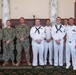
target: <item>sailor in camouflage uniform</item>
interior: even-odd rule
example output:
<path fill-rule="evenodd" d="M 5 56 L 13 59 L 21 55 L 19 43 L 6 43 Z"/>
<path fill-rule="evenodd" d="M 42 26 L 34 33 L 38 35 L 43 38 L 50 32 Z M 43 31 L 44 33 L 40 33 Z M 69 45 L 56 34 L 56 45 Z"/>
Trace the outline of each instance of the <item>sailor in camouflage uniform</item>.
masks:
<path fill-rule="evenodd" d="M 1 51 L 1 46 L 2 34 L 2 30 L 0 28 L 0 53 Z"/>
<path fill-rule="evenodd" d="M 19 66 L 21 59 L 21 54 L 23 47 L 24 49 L 24 51 L 26 55 L 26 60 L 28 65 L 30 65 L 32 64 L 28 61 L 30 61 L 29 48 L 30 46 L 29 41 L 29 37 L 30 29 L 26 23 L 25 25 L 25 20 L 22 16 L 20 19 L 20 23 L 22 23 L 20 25 L 16 27 L 16 35 L 17 39 L 16 43 L 17 41 L 16 46 L 17 52 L 17 56 L 16 60 L 17 60 L 16 66 Z"/>
<path fill-rule="evenodd" d="M 1 51 L 1 46 L 2 34 L 2 29 L 0 29 L 0 53 Z"/>
<path fill-rule="evenodd" d="M 2 37 L 3 33 L 2 35 L 2 30 L 0 28 L 0 53 L 1 51 L 1 43 Z"/>
<path fill-rule="evenodd" d="M 14 65 L 15 67 L 14 58 L 14 41 L 13 41 L 15 37 L 15 29 L 11 27 L 11 23 L 10 20 L 7 20 L 6 23 L 7 27 L 3 29 L 3 51 L 4 49 L 3 53 L 3 57 L 5 62 L 4 63 L 2 66 L 6 66 L 8 64 L 8 60 L 11 59 L 13 67 Z"/>

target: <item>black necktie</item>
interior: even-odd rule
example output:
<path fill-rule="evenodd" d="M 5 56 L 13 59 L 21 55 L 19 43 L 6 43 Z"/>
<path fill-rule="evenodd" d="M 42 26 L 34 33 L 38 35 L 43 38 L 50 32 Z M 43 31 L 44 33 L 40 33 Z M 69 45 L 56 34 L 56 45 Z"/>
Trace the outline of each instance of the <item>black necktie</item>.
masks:
<path fill-rule="evenodd" d="M 61 24 L 58 30 L 57 25 L 55 25 L 56 29 L 57 29 L 56 34 L 58 31 L 63 32 L 60 30 L 62 26 Z"/>
<path fill-rule="evenodd" d="M 40 28 L 35 27 L 36 29 L 35 34 L 38 30 L 38 34 L 40 34 L 39 28 L 40 29 L 41 27 L 42 26 L 38 27 Z"/>

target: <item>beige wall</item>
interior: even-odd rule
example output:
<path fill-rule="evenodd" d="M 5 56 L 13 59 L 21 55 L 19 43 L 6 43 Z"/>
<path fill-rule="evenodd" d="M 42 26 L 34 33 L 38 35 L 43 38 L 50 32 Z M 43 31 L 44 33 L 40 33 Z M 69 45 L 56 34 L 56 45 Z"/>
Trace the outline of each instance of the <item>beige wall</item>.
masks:
<path fill-rule="evenodd" d="M 32 19 L 34 14 L 37 18 L 43 18 L 41 19 L 48 18 L 49 18 L 49 1 L 51 0 L 10 0 L 10 7 L 11 11 L 10 9 L 11 17 L 12 19 L 16 19 L 21 17 L 22 16 L 23 16 L 28 19 L 32 18 L 30 19 Z M 61 18 L 66 18 L 73 17 L 74 19 L 74 4 L 75 0 L 58 0 L 58 16 L 63 17 Z M 2 0 L 0 0 L 0 19 L 1 17 L 1 11 L 2 13 L 1 8 L 1 4 Z"/>
<path fill-rule="evenodd" d="M 18 18 L 22 16 L 24 16 L 26 18 L 33 18 L 33 15 L 36 15 L 36 17 L 41 18 L 48 18 L 49 16 L 49 0 L 11 0 L 11 4 L 10 2 L 11 6 L 11 10 L 12 8 L 11 13 L 11 18 Z M 14 16 L 14 14 L 15 14 L 15 15 Z"/>
<path fill-rule="evenodd" d="M 62 17 L 62 18 L 66 18 L 73 17 L 74 19 L 74 4 L 75 0 L 58 0 L 58 15 Z"/>
<path fill-rule="evenodd" d="M 1 9 L 2 11 L 1 6 L 1 0 L 0 1 L 0 20 L 1 18 L 1 12 L 2 14 Z"/>

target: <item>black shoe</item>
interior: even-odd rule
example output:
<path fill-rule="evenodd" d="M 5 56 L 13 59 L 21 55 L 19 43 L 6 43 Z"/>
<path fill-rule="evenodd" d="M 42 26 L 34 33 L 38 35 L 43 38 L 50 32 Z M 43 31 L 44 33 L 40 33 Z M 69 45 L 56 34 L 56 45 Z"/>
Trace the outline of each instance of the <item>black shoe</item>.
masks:
<path fill-rule="evenodd" d="M 58 66 L 54 66 L 55 70 L 57 67 Z"/>
<path fill-rule="evenodd" d="M 32 66 L 32 69 L 35 69 L 36 67 L 37 66 Z"/>
<path fill-rule="evenodd" d="M 64 66 L 60 66 L 61 69 L 64 69 Z"/>
<path fill-rule="evenodd" d="M 45 66 L 43 65 L 40 67 L 45 68 Z"/>
<path fill-rule="evenodd" d="M 63 66 L 60 66 L 60 68 L 63 68 Z"/>

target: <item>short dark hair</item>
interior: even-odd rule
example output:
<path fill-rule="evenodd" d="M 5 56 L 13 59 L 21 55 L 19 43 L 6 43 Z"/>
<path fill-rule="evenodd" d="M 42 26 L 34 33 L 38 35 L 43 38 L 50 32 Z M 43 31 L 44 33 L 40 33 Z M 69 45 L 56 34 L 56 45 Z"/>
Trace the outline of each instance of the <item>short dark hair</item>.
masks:
<path fill-rule="evenodd" d="M 37 18 L 36 20 L 35 18 L 35 21 L 38 20 L 40 21 L 41 20 Z"/>
<path fill-rule="evenodd" d="M 11 23 L 11 20 L 7 20 L 6 22 L 10 21 Z"/>
<path fill-rule="evenodd" d="M 64 18 L 64 20 L 69 20 L 66 18 Z"/>
<path fill-rule="evenodd" d="M 70 19 L 74 20 L 75 19 L 71 17 L 68 19 Z"/>
<path fill-rule="evenodd" d="M 50 19 L 46 19 L 46 21 L 49 20 L 50 22 Z"/>
<path fill-rule="evenodd" d="M 21 18 L 25 20 L 25 18 L 24 17 L 20 17 L 21 20 Z"/>
<path fill-rule="evenodd" d="M 60 19 L 62 18 L 58 16 L 57 18 L 61 18 Z"/>

